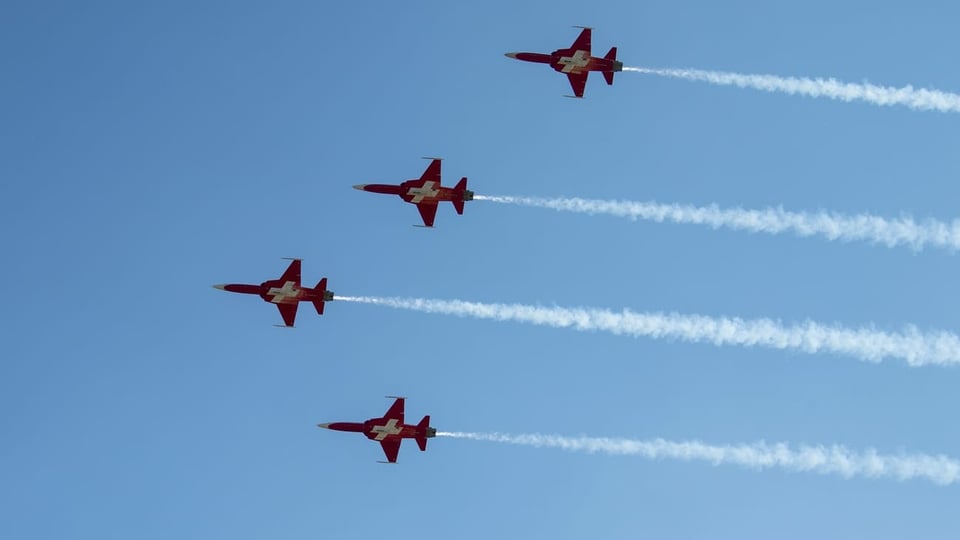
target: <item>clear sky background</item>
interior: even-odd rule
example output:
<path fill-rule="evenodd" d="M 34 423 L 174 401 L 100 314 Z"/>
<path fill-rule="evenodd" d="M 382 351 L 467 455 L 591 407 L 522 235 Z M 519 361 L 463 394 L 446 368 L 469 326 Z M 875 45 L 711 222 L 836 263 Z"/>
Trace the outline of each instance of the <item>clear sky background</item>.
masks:
<path fill-rule="evenodd" d="M 420 176 L 430 156 L 443 156 L 445 184 L 466 176 L 477 194 L 586 197 L 899 215 L 953 220 L 960 195 L 959 115 L 809 99 L 622 72 L 612 88 L 593 74 L 583 100 L 571 100 L 565 78 L 546 67 L 504 58 L 507 51 L 548 52 L 573 42 L 576 24 L 592 26 L 595 53 L 616 45 L 627 66 L 682 67 L 843 79 L 959 91 L 957 7 L 951 2 L 556 2 L 5 2 L 0 9 L 0 233 L 6 301 L 0 304 L 0 537 L 9 538 L 677 538 L 958 538 L 960 487 L 597 455 L 437 438 L 425 454 L 405 442 L 398 466 L 377 465 L 381 449 L 359 435 L 318 430 L 317 422 L 361 421 L 386 411 L 385 394 L 406 395 L 409 420 L 429 413 L 440 430 L 689 439 L 719 444 L 768 440 L 960 456 L 960 373 L 950 368 L 911 368 L 896 359 L 875 365 L 836 355 L 681 343 L 440 316 L 334 301 L 321 319 L 304 304 L 295 330 L 277 329 L 278 311 L 258 299 L 213 290 L 214 284 L 278 278 L 290 256 L 302 257 L 305 284 L 325 276 L 336 294 L 425 297 L 820 321 L 897 331 L 912 323 L 925 330 L 960 328 L 956 253 L 900 249 L 562 213 L 475 201 L 458 217 L 449 204 L 440 207 L 434 231 L 415 228 L 417 211 L 397 198 L 352 191 L 351 184 L 396 182 Z"/>

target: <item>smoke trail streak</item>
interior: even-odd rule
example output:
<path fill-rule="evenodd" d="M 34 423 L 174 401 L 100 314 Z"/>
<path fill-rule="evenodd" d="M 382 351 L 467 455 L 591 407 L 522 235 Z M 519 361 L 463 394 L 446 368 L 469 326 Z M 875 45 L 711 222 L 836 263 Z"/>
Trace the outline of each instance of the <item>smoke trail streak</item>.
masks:
<path fill-rule="evenodd" d="M 879 86 L 868 83 L 845 83 L 832 78 L 783 77 L 771 75 L 749 74 L 693 69 L 661 69 L 637 67 L 624 67 L 622 71 L 629 71 L 710 83 L 718 85 L 729 85 L 771 92 L 781 92 L 812 97 L 823 97 L 847 102 L 861 101 L 880 106 L 902 105 L 915 110 L 929 110 L 943 112 L 960 112 L 960 95 L 953 93 L 914 87 L 910 85 L 900 88 Z"/>
<path fill-rule="evenodd" d="M 839 445 L 798 446 L 794 449 L 785 443 L 768 444 L 764 442 L 730 445 L 710 445 L 697 441 L 670 441 L 662 439 L 636 440 L 615 438 L 567 437 L 556 435 L 532 434 L 513 435 L 494 433 L 438 432 L 438 436 L 538 447 L 559 448 L 567 451 L 618 455 L 639 456 L 650 459 L 674 459 L 684 461 L 705 461 L 715 465 L 731 464 L 759 470 L 777 468 L 795 472 L 813 472 L 821 474 L 836 474 L 844 477 L 891 478 L 903 481 L 920 478 L 942 485 L 948 485 L 960 481 L 960 462 L 943 455 L 912 454 L 884 455 L 871 448 L 857 453 Z"/>
<path fill-rule="evenodd" d="M 548 307 L 517 304 L 490 304 L 457 300 L 440 300 L 416 298 L 336 296 L 337 300 L 365 303 L 422 312 L 516 322 L 587 331 L 604 331 L 614 334 L 711 343 L 717 346 L 728 345 L 752 346 L 797 350 L 809 353 L 825 352 L 849 356 L 865 361 L 877 363 L 888 358 L 904 360 L 911 366 L 960 364 L 960 336 L 944 331 L 922 333 L 914 326 L 907 326 L 901 333 L 890 333 L 867 328 L 851 329 L 808 321 L 788 327 L 773 319 L 746 319 L 670 313 L 637 313 L 627 310 L 616 312 L 604 309 Z"/>
<path fill-rule="evenodd" d="M 791 232 L 802 237 L 818 235 L 830 240 L 871 242 L 889 247 L 908 246 L 918 251 L 928 246 L 954 251 L 960 248 L 960 219 L 949 223 L 933 220 L 918 223 L 909 217 L 889 219 L 866 214 L 846 215 L 824 212 L 811 213 L 786 211 L 780 207 L 755 210 L 739 208 L 721 209 L 717 205 L 699 206 L 642 202 L 572 198 L 552 198 L 475 195 L 474 199 L 502 203 L 580 213 L 601 214 L 660 222 L 666 221 L 683 224 L 698 224 L 719 228 L 776 234 Z"/>

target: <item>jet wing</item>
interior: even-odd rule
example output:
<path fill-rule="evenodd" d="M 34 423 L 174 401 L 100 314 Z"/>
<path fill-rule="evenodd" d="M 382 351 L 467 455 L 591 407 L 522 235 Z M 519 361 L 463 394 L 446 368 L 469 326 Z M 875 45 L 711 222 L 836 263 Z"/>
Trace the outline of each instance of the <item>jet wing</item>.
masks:
<path fill-rule="evenodd" d="M 416 204 L 424 224 L 427 227 L 433 227 L 434 221 L 438 206 L 438 202 L 432 202 L 430 203 L 420 203 Z"/>
<path fill-rule="evenodd" d="M 279 280 L 283 282 L 292 281 L 298 286 L 301 284 L 301 259 L 293 259 L 289 266 Z"/>
<path fill-rule="evenodd" d="M 581 73 L 568 73 L 567 75 L 571 86 L 576 97 L 582 98 L 583 96 L 589 73 L 588 71 Z"/>
<path fill-rule="evenodd" d="M 570 48 L 575 51 L 581 50 L 586 51 L 587 55 L 590 55 L 591 49 L 591 36 L 592 32 L 590 28 L 584 28 Z"/>
<path fill-rule="evenodd" d="M 402 440 L 400 439 L 393 439 L 389 440 L 382 440 L 380 442 L 388 463 L 396 463 L 398 454 Z"/>
<path fill-rule="evenodd" d="M 440 185 L 441 179 L 441 159 L 433 159 L 421 177 L 421 182 L 432 181 Z"/>
<path fill-rule="evenodd" d="M 293 327 L 295 320 L 299 303 L 284 304 L 280 303 L 281 304 L 276 304 L 284 321 L 286 327 Z M 299 264 L 299 260 L 295 262 Z"/>
<path fill-rule="evenodd" d="M 404 407 L 405 399 L 401 397 L 398 397 L 385 414 L 383 418 L 388 420 L 393 419 L 397 420 L 397 424 L 402 426 L 404 423 Z"/>

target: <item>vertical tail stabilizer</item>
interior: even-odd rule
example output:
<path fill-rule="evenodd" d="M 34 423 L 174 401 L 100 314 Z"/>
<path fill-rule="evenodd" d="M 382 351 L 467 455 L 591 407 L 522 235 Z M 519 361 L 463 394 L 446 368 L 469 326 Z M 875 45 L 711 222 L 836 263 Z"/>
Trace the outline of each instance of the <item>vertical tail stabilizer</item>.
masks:
<path fill-rule="evenodd" d="M 429 427 L 430 421 L 430 415 L 426 415 L 417 425 L 417 431 L 418 435 L 415 439 L 421 451 L 425 451 L 427 446 L 426 432 Z"/>
<path fill-rule="evenodd" d="M 453 188 L 455 193 L 452 202 L 458 214 L 463 214 L 464 208 L 464 201 L 467 200 L 465 196 L 467 185 L 467 178 L 463 177 Z"/>
<path fill-rule="evenodd" d="M 617 51 L 617 47 L 612 47 L 609 51 L 604 57 L 604 59 L 613 61 L 615 70 L 618 70 L 617 66 L 618 62 L 616 62 Z M 604 71 L 603 75 L 608 85 L 613 85 L 614 79 L 614 71 Z"/>
<path fill-rule="evenodd" d="M 315 293 L 318 298 L 312 301 L 316 310 L 319 315 L 323 315 L 325 302 L 324 301 L 327 285 L 327 278 L 325 277 L 320 280 L 315 288 Z"/>

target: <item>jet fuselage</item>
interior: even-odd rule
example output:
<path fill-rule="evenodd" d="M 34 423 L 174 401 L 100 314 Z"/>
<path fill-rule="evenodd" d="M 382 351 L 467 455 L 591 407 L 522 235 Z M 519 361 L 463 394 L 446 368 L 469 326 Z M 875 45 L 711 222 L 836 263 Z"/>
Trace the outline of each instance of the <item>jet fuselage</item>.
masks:
<path fill-rule="evenodd" d="M 353 422 L 337 422 L 325 424 L 319 424 L 318 427 L 339 431 L 363 433 L 368 439 L 375 440 L 414 438 L 432 438 L 436 436 L 436 429 L 432 427 L 423 427 L 407 424 L 398 424 L 396 420 L 383 418 L 374 418 L 361 423 Z"/>
<path fill-rule="evenodd" d="M 409 180 L 398 185 L 376 184 L 365 184 L 352 186 L 356 189 L 363 191 L 384 194 L 397 195 L 406 202 L 417 204 L 424 203 L 428 204 L 446 201 L 472 201 L 474 194 L 471 190 L 457 190 L 451 187 L 445 187 L 433 182 L 422 182 L 418 180 Z"/>
<path fill-rule="evenodd" d="M 608 72 L 618 72 L 623 70 L 623 63 L 617 60 L 590 56 L 588 52 L 571 49 L 558 49 L 550 54 L 523 52 L 506 53 L 507 57 L 529 62 L 549 64 L 557 72 L 579 74 L 591 71 Z"/>
<path fill-rule="evenodd" d="M 215 285 L 214 287 L 224 291 L 246 294 L 257 294 L 265 301 L 277 304 L 289 304 L 306 301 L 311 302 L 315 300 L 330 301 L 334 299 L 334 293 L 330 291 L 299 286 L 294 281 L 267 280 L 259 285 L 245 284 L 233 284 Z"/>

